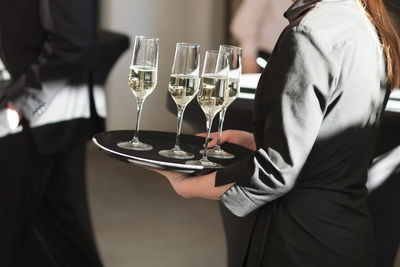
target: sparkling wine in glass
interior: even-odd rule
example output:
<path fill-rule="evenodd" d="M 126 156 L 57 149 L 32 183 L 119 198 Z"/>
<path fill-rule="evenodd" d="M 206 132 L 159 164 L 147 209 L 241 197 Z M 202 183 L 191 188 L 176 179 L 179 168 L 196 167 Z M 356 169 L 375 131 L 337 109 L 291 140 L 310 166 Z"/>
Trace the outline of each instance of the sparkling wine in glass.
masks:
<path fill-rule="evenodd" d="M 139 127 L 143 103 L 148 95 L 152 93 L 156 86 L 157 82 L 158 54 L 159 51 L 158 38 L 153 38 L 141 36 L 136 36 L 133 51 L 132 59 L 129 71 L 128 83 L 130 89 L 136 98 L 137 108 L 137 113 L 136 128 L 133 139 L 128 141 L 120 142 L 117 145 L 122 148 L 141 151 L 147 151 L 152 150 L 152 146 L 139 141 Z"/>
<path fill-rule="evenodd" d="M 186 164 L 195 165 L 199 165 L 207 167 L 220 167 L 219 163 L 211 162 L 207 157 L 207 149 L 212 122 L 217 113 L 220 112 L 224 105 L 227 90 L 229 74 L 229 66 L 228 59 L 229 55 L 225 53 L 221 53 L 217 51 L 208 50 L 206 52 L 199 90 L 197 97 L 198 102 L 204 113 L 206 118 L 206 135 L 204 148 L 205 152 L 200 160 L 191 160 L 186 162 Z"/>
<path fill-rule="evenodd" d="M 174 61 L 169 83 L 169 93 L 175 102 L 177 106 L 178 119 L 176 140 L 175 145 L 172 149 L 159 151 L 159 154 L 164 157 L 182 159 L 190 159 L 194 157 L 194 154 L 185 151 L 180 148 L 180 137 L 183 115 L 186 107 L 194 98 L 197 95 L 199 86 L 199 72 L 200 50 L 200 46 L 196 44 L 181 43 L 177 43 L 176 46 Z"/>
<path fill-rule="evenodd" d="M 219 133 L 216 146 L 208 152 L 208 156 L 216 158 L 225 159 L 231 159 L 235 157 L 234 155 L 225 151 L 221 147 L 221 137 L 223 126 L 224 121 L 227 109 L 231 103 L 235 101 L 240 91 L 239 83 L 240 79 L 242 66 L 241 61 L 241 48 L 239 47 L 227 45 L 220 45 L 219 50 L 220 52 L 229 54 L 229 79 L 227 91 L 224 104 L 219 114 L 219 120 L 218 131 Z"/>

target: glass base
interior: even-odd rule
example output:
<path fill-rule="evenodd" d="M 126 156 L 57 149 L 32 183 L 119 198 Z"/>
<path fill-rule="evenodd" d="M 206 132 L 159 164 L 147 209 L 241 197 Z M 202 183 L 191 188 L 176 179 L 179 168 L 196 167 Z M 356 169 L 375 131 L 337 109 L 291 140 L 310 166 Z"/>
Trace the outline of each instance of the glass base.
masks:
<path fill-rule="evenodd" d="M 197 160 L 190 160 L 185 162 L 185 164 L 192 165 L 208 167 L 214 167 L 218 168 L 219 167 L 223 167 L 220 164 L 210 161 L 207 159 L 201 158 L 203 159 Z"/>
<path fill-rule="evenodd" d="M 194 154 L 185 151 L 178 149 L 180 150 L 174 149 L 170 149 L 172 150 L 162 150 L 158 152 L 159 154 L 160 155 L 168 158 L 183 159 L 189 159 L 194 158 Z"/>
<path fill-rule="evenodd" d="M 222 159 L 232 159 L 236 156 L 232 154 L 225 151 L 221 149 L 211 149 L 207 151 L 207 156 L 210 157 Z M 200 154 L 204 155 L 204 150 L 200 150 Z"/>
<path fill-rule="evenodd" d="M 153 149 L 153 148 L 151 145 L 143 143 L 139 141 L 136 142 L 132 141 L 124 141 L 126 142 L 121 142 L 117 143 L 118 147 L 120 147 L 126 149 L 134 150 L 139 151 L 149 151 Z"/>

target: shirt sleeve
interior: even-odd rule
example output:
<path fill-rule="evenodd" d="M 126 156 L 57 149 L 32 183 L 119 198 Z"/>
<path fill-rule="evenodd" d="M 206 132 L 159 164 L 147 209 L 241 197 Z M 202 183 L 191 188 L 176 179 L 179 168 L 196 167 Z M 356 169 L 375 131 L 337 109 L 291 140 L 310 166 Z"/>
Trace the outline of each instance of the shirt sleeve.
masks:
<path fill-rule="evenodd" d="M 263 136 L 259 138 L 262 142 L 258 144 L 257 151 L 250 157 L 224 169 L 218 170 L 216 180 L 216 186 L 233 182 L 237 182 L 220 199 L 225 206 L 233 213 L 238 216 L 244 216 L 261 206 L 282 196 L 293 188 L 317 137 L 327 106 L 328 101 L 336 80 L 332 72 L 332 65 L 328 53 L 312 39 L 307 28 L 296 27 L 286 29 L 267 68 L 262 75 L 257 89 L 256 100 L 261 107 L 257 111 L 263 113 L 257 127 L 261 127 Z"/>

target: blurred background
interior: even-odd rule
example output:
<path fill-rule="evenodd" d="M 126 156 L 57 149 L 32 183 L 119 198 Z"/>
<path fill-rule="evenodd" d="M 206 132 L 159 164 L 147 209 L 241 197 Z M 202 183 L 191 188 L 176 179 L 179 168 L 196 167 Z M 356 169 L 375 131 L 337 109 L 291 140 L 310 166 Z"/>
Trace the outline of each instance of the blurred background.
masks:
<path fill-rule="evenodd" d="M 205 0 L 201 1 L 191 0 L 184 1 L 180 0 L 170 0 L 166 1 L 158 0 L 121 0 L 107 1 L 103 0 L 101 4 L 101 27 L 107 29 L 125 34 L 133 40 L 134 35 L 146 35 L 160 38 L 160 45 L 158 83 L 156 89 L 145 101 L 140 129 L 147 129 L 169 131 L 175 131 L 176 125 L 176 116 L 166 110 L 166 100 L 169 77 L 171 70 L 176 42 L 186 42 L 200 44 L 202 61 L 204 57 L 204 52 L 209 49 L 218 49 L 219 44 L 226 43 L 229 17 L 229 7 L 233 4 L 229 0 Z M 131 58 L 131 46 L 128 51 L 123 54 L 111 72 L 106 86 L 108 111 L 107 124 L 107 129 L 133 129 L 136 118 L 136 107 L 134 98 L 127 86 L 128 68 Z M 183 132 L 190 132 L 191 128 L 184 125 Z"/>

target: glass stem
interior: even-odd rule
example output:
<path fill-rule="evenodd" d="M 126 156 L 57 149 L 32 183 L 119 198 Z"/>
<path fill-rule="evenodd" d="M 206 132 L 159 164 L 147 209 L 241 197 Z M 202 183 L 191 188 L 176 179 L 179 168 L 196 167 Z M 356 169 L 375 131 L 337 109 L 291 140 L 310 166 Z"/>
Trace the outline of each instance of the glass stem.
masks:
<path fill-rule="evenodd" d="M 143 104 L 144 100 L 145 99 L 140 98 L 136 98 L 137 106 L 137 113 L 136 128 L 134 136 L 132 142 L 134 143 L 138 143 L 139 141 L 139 136 L 138 138 L 140 122 L 142 109 Z"/>
<path fill-rule="evenodd" d="M 206 126 L 207 132 L 206 136 L 204 149 L 204 153 L 201 159 L 201 161 L 208 161 L 207 156 L 208 146 L 210 134 L 212 124 L 214 117 L 211 117 L 207 116 L 206 119 Z"/>
<path fill-rule="evenodd" d="M 180 140 L 181 128 L 182 124 L 183 116 L 186 106 L 178 105 L 177 106 L 177 113 L 178 117 L 177 130 L 176 140 L 175 145 L 173 149 L 174 150 L 180 150 Z"/>
<path fill-rule="evenodd" d="M 223 126 L 225 116 L 226 112 L 226 110 L 228 109 L 224 108 L 220 111 L 219 116 L 219 120 L 218 131 L 219 133 L 215 150 L 221 150 L 220 143 L 221 145 L 221 138 Z"/>

